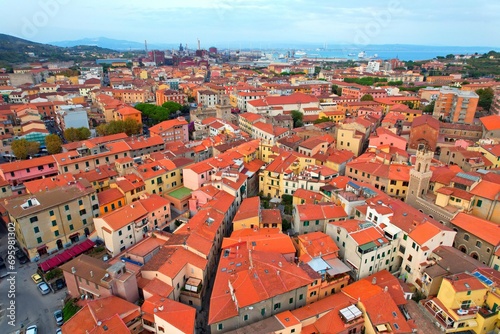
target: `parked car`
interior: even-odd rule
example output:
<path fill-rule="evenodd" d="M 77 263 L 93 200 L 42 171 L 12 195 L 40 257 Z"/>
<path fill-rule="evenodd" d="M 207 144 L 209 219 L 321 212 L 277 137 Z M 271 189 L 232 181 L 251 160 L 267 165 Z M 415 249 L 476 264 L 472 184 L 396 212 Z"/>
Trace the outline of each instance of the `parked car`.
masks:
<path fill-rule="evenodd" d="M 65 282 L 63 278 L 60 278 L 56 280 L 55 285 L 57 290 L 59 290 L 65 287 L 66 286 Z"/>
<path fill-rule="evenodd" d="M 42 283 L 38 283 L 37 286 L 40 291 L 43 294 L 41 295 L 45 295 L 49 293 L 50 293 L 50 289 L 48 285 L 44 282 L 40 282 Z"/>
<path fill-rule="evenodd" d="M 32 325 L 32 326 L 27 327 L 25 333 L 26 334 L 37 334 L 38 332 L 37 326 L 36 325 Z"/>
<path fill-rule="evenodd" d="M 29 260 L 27 256 L 21 250 L 17 250 L 19 251 L 16 251 L 16 256 L 20 264 L 24 264 L 28 262 Z"/>
<path fill-rule="evenodd" d="M 61 326 L 63 323 L 63 314 L 62 310 L 59 309 L 54 312 L 54 317 L 56 322 L 58 326 Z"/>
<path fill-rule="evenodd" d="M 43 280 L 41 276 L 37 273 L 36 273 L 31 276 L 31 277 L 35 284 L 41 283 Z"/>

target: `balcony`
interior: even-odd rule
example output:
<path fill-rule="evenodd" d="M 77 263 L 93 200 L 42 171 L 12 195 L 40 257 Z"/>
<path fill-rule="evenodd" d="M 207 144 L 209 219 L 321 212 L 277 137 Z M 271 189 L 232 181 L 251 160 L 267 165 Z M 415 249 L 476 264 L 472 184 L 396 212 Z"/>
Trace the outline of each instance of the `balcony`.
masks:
<path fill-rule="evenodd" d="M 203 285 L 202 284 L 202 280 L 197 278 L 191 277 L 189 277 L 186 282 L 185 286 L 181 289 L 181 294 L 188 296 L 197 298 L 201 298 L 201 294 Z"/>

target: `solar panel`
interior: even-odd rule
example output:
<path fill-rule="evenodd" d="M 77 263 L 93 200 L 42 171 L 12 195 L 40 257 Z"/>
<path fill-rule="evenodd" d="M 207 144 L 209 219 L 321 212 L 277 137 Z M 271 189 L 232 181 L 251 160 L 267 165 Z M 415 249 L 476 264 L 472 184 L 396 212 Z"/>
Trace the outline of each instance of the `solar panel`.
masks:
<path fill-rule="evenodd" d="M 471 175 L 463 173 L 457 173 L 456 176 L 472 181 L 476 182 L 480 180 L 480 178 L 476 176 Z"/>
<path fill-rule="evenodd" d="M 478 272 L 474 272 L 472 275 L 479 279 L 481 282 L 489 286 L 493 284 L 493 281 L 489 279 L 485 276 Z"/>
<path fill-rule="evenodd" d="M 341 309 L 339 312 L 344 320 L 345 322 L 349 322 L 358 318 L 362 316 L 362 312 L 354 305 L 351 305 L 351 306 Z"/>

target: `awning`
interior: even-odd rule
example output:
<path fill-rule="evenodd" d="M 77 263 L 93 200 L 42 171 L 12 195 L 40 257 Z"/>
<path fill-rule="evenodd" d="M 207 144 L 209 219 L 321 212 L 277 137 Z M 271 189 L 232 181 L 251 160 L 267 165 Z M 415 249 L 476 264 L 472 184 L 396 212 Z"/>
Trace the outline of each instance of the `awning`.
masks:
<path fill-rule="evenodd" d="M 326 261 L 331 267 L 331 269 L 328 269 L 327 272 L 330 276 L 333 276 L 351 271 L 351 268 L 350 268 L 346 265 L 339 259 L 338 258 L 334 258 Z"/>
<path fill-rule="evenodd" d="M 75 237 L 79 236 L 79 232 L 78 232 L 71 234 L 69 237 L 70 239 Z"/>
<path fill-rule="evenodd" d="M 79 244 L 75 245 L 59 254 L 56 255 L 46 261 L 42 262 L 38 265 L 42 271 L 46 272 L 62 264 L 92 248 L 96 245 L 91 239 L 87 239 Z"/>
<path fill-rule="evenodd" d="M 37 246 L 37 250 L 42 250 L 47 249 L 47 247 L 44 243 L 44 245 L 42 245 L 38 247 Z"/>

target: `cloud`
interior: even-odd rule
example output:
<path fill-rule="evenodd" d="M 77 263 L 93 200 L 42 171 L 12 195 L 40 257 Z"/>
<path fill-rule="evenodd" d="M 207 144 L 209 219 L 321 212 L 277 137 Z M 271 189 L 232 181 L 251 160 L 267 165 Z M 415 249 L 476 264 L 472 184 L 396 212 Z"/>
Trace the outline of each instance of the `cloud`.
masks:
<path fill-rule="evenodd" d="M 500 45 L 500 36 L 484 32 L 498 30 L 500 19 L 500 2 L 477 0 L 472 3 L 466 0 L 422 0 L 418 1 L 396 0 L 375 1 L 369 0 L 347 1 L 317 0 L 211 0 L 153 0 L 141 2 L 90 0 L 79 2 L 64 0 L 16 0 L 2 3 L 3 11 L 13 15 L 4 15 L 0 23 L 0 31 L 19 36 L 23 33 L 23 21 L 32 22 L 35 15 L 44 13 L 43 4 L 56 3 L 60 5 L 46 24 L 39 26 L 31 39 L 42 42 L 100 36 L 129 40 L 173 43 L 195 41 L 198 37 L 207 43 L 238 41 L 245 43 L 293 41 L 323 43 L 354 43 L 356 36 L 371 29 L 370 43 L 387 44 L 391 43 L 445 45 Z"/>

